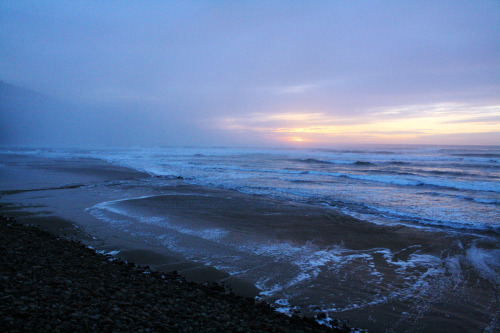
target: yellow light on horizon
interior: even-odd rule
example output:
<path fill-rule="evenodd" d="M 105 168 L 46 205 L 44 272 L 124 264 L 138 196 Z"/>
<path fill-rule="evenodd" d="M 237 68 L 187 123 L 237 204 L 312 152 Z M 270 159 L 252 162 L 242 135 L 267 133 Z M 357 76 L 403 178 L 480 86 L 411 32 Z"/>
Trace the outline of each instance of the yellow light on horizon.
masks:
<path fill-rule="evenodd" d="M 341 140 L 353 142 L 411 142 L 437 140 L 444 136 L 462 136 L 466 139 L 468 134 L 500 135 L 498 131 L 500 120 L 500 105 L 474 106 L 455 104 L 442 104 L 408 105 L 397 108 L 377 108 L 365 113 L 362 119 L 358 117 L 337 117 L 322 113 L 289 112 L 281 113 L 256 113 L 241 117 L 225 118 L 224 125 L 225 129 L 242 132 L 267 134 L 276 140 L 300 144 L 328 142 L 335 140 Z"/>
<path fill-rule="evenodd" d="M 280 140 L 282 140 L 290 142 L 298 142 L 296 143 L 305 142 L 309 142 L 313 140 L 302 138 L 304 137 L 279 137 Z"/>

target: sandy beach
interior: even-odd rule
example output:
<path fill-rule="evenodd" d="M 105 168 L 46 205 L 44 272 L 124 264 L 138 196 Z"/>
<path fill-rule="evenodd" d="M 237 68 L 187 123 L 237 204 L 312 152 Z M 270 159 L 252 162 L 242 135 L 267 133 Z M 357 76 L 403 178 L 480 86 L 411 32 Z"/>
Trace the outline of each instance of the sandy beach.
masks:
<path fill-rule="evenodd" d="M 223 284 L 243 297 L 258 297 L 285 313 L 297 311 L 308 316 L 315 316 L 324 312 L 350 321 L 353 326 L 366 328 L 373 332 L 411 330 L 417 331 L 428 330 L 444 332 L 483 331 L 494 321 L 496 304 L 495 283 L 465 266 L 458 277 L 457 269 L 465 264 L 454 259 L 472 245 L 495 249 L 495 242 L 471 233 L 453 234 L 449 232 L 402 226 L 384 226 L 358 220 L 325 207 L 289 202 L 222 189 L 191 185 L 180 179 L 158 177 L 91 159 L 58 160 L 18 155 L 3 157 L 0 213 L 56 234 L 76 239 L 103 253 L 166 273 L 176 271 L 188 281 Z M 437 258 L 444 258 L 442 266 L 436 264 Z"/>
<path fill-rule="evenodd" d="M 25 178 L 25 174 L 15 175 L 10 179 L 19 188 L 3 191 L 3 195 L 27 195 L 27 202 L 31 201 L 33 193 L 41 193 L 43 196 L 34 196 L 43 200 L 49 200 L 54 205 L 51 211 L 44 205 L 37 205 L 5 202 L 1 204 L 0 213 L 17 219 L 22 223 L 32 225 L 52 233 L 80 240 L 102 252 L 111 252 L 118 258 L 142 265 L 147 265 L 166 272 L 180 271 L 182 275 L 191 281 L 202 283 L 223 283 L 243 297 L 255 297 L 261 291 L 250 282 L 230 276 L 226 273 L 209 266 L 185 259 L 181 253 L 175 253 L 165 248 L 155 249 L 126 234 L 119 235 L 105 226 L 101 228 L 92 216 L 78 210 L 78 203 L 75 207 L 75 194 L 80 204 L 86 205 L 95 202 L 84 193 L 73 193 L 69 196 L 62 192 L 66 190 L 78 190 L 85 183 L 94 181 L 109 183 L 150 177 L 149 175 L 91 160 L 83 161 L 57 163 L 53 165 L 37 164 L 36 178 L 45 181 L 54 181 L 53 187 L 36 187 L 37 183 Z M 70 185 L 58 185 L 62 179 L 70 182 Z M 55 170 L 62 178 L 52 176 Z M 59 208 L 63 208 L 66 215 L 60 214 Z M 87 229 L 90 225 L 99 229 Z M 64 203 L 60 200 L 71 200 Z"/>

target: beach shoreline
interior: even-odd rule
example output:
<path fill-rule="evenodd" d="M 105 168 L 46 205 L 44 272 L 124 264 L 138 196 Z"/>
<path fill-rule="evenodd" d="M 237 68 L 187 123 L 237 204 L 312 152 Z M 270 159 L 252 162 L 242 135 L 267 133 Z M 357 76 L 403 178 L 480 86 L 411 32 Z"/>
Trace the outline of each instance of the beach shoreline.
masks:
<path fill-rule="evenodd" d="M 308 317 L 327 313 L 326 320 L 336 317 L 346 318 L 355 326 L 368 328 L 373 332 L 412 327 L 418 320 L 426 319 L 416 327 L 450 332 L 481 331 L 494 319 L 495 276 L 480 276 L 474 269 L 469 253 L 477 250 L 485 258 L 483 249 L 495 252 L 495 242 L 489 243 L 488 237 L 471 233 L 451 233 L 445 229 L 418 228 L 402 225 L 382 225 L 359 220 L 326 207 L 282 200 L 225 189 L 190 184 L 176 177 L 151 175 L 95 159 L 55 159 L 18 155 L 4 156 L 2 160 L 2 192 L 0 214 L 14 217 L 24 224 L 31 224 L 54 233 L 79 240 L 101 252 L 164 272 L 176 270 L 187 279 L 201 283 L 223 283 L 240 295 L 251 297 L 259 296 L 278 310 L 290 315 L 299 310 Z M 470 314 L 483 321 L 468 319 Z M 457 296 L 465 301 L 457 305 Z"/>
<path fill-rule="evenodd" d="M 119 259 L 132 262 L 139 265 L 146 265 L 157 270 L 168 273 L 176 271 L 185 278 L 190 281 L 198 283 L 216 283 L 224 285 L 243 297 L 257 297 L 261 291 L 250 282 L 243 279 L 238 279 L 219 269 L 187 259 L 180 253 L 176 253 L 163 249 L 155 252 L 143 244 L 135 244 L 129 235 L 126 240 L 117 236 L 107 240 L 109 233 L 92 232 L 86 229 L 85 219 L 93 219 L 88 214 L 77 214 L 79 219 L 61 216 L 56 211 L 41 206 L 35 207 L 17 202 L 4 201 L 0 202 L 0 214 L 15 218 L 24 224 L 36 227 L 53 234 L 80 241 L 102 253 L 110 254 Z M 76 174 L 76 178 L 69 185 L 41 187 L 28 188 L 28 187 L 4 190 L 1 196 L 30 193 L 44 193 L 53 191 L 76 190 L 90 181 L 109 182 L 152 177 L 148 174 L 139 172 L 134 170 L 111 165 L 94 159 L 86 159 L 57 165 L 58 172 L 68 172 Z M 48 169 L 53 170 L 55 165 L 51 165 Z M 15 186 L 22 186 L 20 183 Z"/>

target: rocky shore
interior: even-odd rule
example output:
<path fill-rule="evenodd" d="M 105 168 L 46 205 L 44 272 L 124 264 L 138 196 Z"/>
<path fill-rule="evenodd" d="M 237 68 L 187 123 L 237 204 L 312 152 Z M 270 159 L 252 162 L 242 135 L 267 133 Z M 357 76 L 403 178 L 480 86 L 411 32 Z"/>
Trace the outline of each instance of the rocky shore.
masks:
<path fill-rule="evenodd" d="M 226 288 L 215 284 L 207 285 L 188 282 L 175 272 L 163 273 L 97 253 L 83 244 L 41 230 L 34 227 L 20 224 L 10 218 L 0 217 L 0 330 L 4 332 L 204 332 L 350 332 L 349 327 L 334 320 L 334 329 L 318 324 L 314 319 L 297 315 L 290 317 L 277 312 L 266 303 L 236 295 Z"/>

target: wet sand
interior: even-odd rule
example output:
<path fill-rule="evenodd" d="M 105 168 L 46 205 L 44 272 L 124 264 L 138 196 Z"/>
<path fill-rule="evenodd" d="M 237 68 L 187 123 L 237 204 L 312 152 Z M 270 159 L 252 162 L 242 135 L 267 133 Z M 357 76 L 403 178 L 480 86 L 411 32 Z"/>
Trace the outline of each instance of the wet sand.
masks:
<path fill-rule="evenodd" d="M 347 318 L 356 326 L 367 328 L 371 331 L 406 331 L 478 332 L 498 327 L 498 277 L 479 274 L 468 255 L 478 248 L 486 256 L 498 250 L 498 239 L 495 235 L 452 232 L 447 230 L 378 225 L 358 220 L 328 208 L 275 200 L 227 190 L 190 185 L 181 180 L 156 177 L 89 159 L 56 161 L 23 156 L 11 156 L 2 160 L 5 167 L 0 168 L 2 188 L 0 214 L 14 216 L 24 223 L 30 223 L 54 232 L 74 237 L 103 252 L 166 272 L 175 270 L 192 281 L 225 283 L 242 295 L 253 297 L 262 290 L 261 297 L 284 311 L 299 307 L 302 312 L 311 315 L 325 311 L 333 316 Z"/>
<path fill-rule="evenodd" d="M 93 226 L 100 223 L 87 213 L 83 207 L 96 202 L 87 196 L 89 190 L 102 185 L 111 187 L 120 186 L 123 182 L 147 179 L 152 177 L 148 174 L 108 164 L 97 160 L 87 159 L 54 161 L 14 155 L 8 160 L 15 168 L 1 170 L 0 214 L 15 218 L 22 223 L 34 226 L 53 234 L 63 235 L 72 239 L 80 240 L 104 253 L 113 253 L 118 258 L 166 272 L 178 271 L 181 275 L 190 281 L 201 283 L 217 283 L 225 285 L 242 297 L 255 297 L 261 291 L 248 281 L 232 277 L 227 273 L 209 266 L 185 259 L 181 253 L 175 253 L 163 248 L 156 252 L 152 251 L 148 245 L 137 241 L 128 234 L 115 234 L 106 226 L 100 226 L 96 229 L 88 229 L 89 225 Z M 15 197 L 13 201 L 1 200 L 5 198 Z M 115 198 L 104 194 L 96 197 Z"/>
<path fill-rule="evenodd" d="M 403 226 L 385 226 L 368 223 L 319 207 L 250 196 L 236 192 L 182 184 L 177 186 L 168 194 L 116 202 L 111 206 L 134 220 L 150 220 L 140 231 L 145 234 L 164 234 L 166 229 L 159 226 L 162 222 L 170 224 L 168 229 L 202 237 L 181 240 L 174 250 L 188 252 L 197 247 L 192 256 L 199 257 L 208 256 L 213 264 L 234 271 L 236 275 L 257 283 L 264 290 L 272 289 L 277 283 L 287 287 L 264 298 L 273 304 L 285 298 L 290 305 L 299 306 L 304 313 L 314 316 L 314 310 L 327 311 L 347 318 L 357 326 L 369 328 L 373 331 L 384 331 L 392 329 L 387 323 L 395 326 L 394 330 L 434 330 L 443 332 L 482 331 L 495 317 L 495 284 L 480 275 L 461 258 L 465 247 L 474 246 L 495 249 L 495 242 L 475 235 L 450 233 L 450 231 L 431 231 Z M 277 245 L 286 255 L 267 254 Z M 331 302 L 344 309 L 341 313 L 332 309 Z M 470 320 L 471 315 L 484 319 L 484 323 Z M 262 283 L 261 277 L 267 274 L 271 282 Z M 169 219 L 158 221 L 157 218 L 167 215 Z M 310 303 L 320 305 L 316 308 L 310 309 Z M 287 282 L 302 279 L 293 285 Z M 300 265 L 312 265 L 301 270 Z M 458 298 L 467 303 L 455 303 Z M 412 327 L 412 321 L 420 323 Z M 316 266 L 313 261 L 321 261 Z"/>

